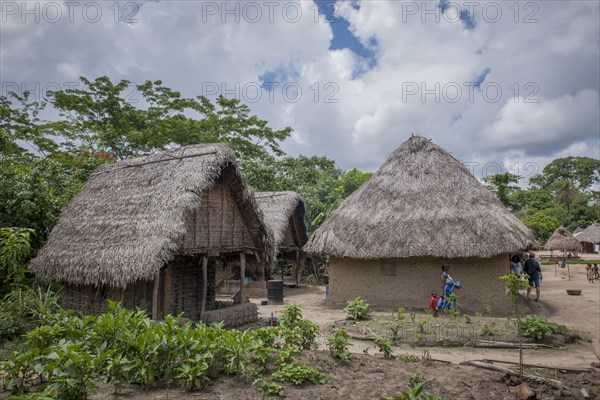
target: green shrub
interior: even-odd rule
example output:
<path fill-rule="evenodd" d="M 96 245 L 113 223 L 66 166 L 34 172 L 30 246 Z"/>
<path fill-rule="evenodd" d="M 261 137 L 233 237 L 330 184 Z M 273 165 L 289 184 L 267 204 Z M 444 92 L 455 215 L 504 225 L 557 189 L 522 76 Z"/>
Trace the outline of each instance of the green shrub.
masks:
<path fill-rule="evenodd" d="M 360 297 L 357 297 L 347 302 L 346 308 L 344 310 L 348 315 L 348 319 L 359 320 L 365 320 L 370 319 L 370 315 L 372 310 L 369 304 L 364 300 Z"/>
<path fill-rule="evenodd" d="M 393 352 L 390 340 L 382 337 L 375 337 L 374 341 L 378 348 L 379 352 L 383 353 L 385 359 L 386 358 L 393 358 Z"/>
<path fill-rule="evenodd" d="M 277 383 L 265 378 L 260 378 L 253 381 L 253 386 L 258 386 L 259 390 L 262 392 L 264 396 L 279 396 L 283 394 L 283 386 Z"/>
<path fill-rule="evenodd" d="M 289 364 L 282 364 L 273 374 L 273 379 L 280 381 L 289 381 L 295 385 L 299 385 L 307 381 L 309 381 L 315 384 L 327 384 L 330 380 L 318 369 L 304 364 L 294 363 Z"/>
<path fill-rule="evenodd" d="M 12 315 L 7 313 L 0 313 L 0 346 L 6 342 L 14 339 L 18 337 L 24 333 L 26 329 L 27 324 L 25 319 L 21 317 Z"/>
<path fill-rule="evenodd" d="M 330 354 L 335 359 L 342 361 L 347 361 L 351 360 L 352 356 L 348 350 L 349 346 L 349 339 L 350 337 L 348 333 L 345 329 L 340 328 L 334 330 L 333 334 L 329 337 L 327 341 Z"/>
<path fill-rule="evenodd" d="M 563 325 L 559 325 L 555 323 L 549 322 L 547 318 L 543 316 L 529 315 L 522 319 L 521 322 L 522 336 L 533 338 L 537 340 L 543 339 L 547 334 L 562 333 L 567 333 L 567 328 Z"/>
<path fill-rule="evenodd" d="M 493 322 L 488 324 L 487 322 L 481 326 L 480 333 L 483 336 L 489 337 L 493 337 L 498 335 L 498 331 Z"/>
<path fill-rule="evenodd" d="M 394 357 L 403 362 L 418 362 L 422 359 L 419 356 L 413 355 L 406 353 L 404 353 L 396 356 Z"/>

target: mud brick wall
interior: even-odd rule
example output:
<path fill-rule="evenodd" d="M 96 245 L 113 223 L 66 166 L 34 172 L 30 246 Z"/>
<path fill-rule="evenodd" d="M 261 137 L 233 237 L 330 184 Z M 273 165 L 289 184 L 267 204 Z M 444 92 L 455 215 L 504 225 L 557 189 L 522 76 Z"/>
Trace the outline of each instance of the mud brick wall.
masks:
<path fill-rule="evenodd" d="M 226 328 L 231 328 L 241 326 L 250 323 L 258 321 L 258 313 L 256 304 L 250 303 L 245 303 L 243 304 L 235 305 L 220 309 L 205 312 L 204 316 L 202 320 L 204 323 L 209 324 L 217 322 L 224 322 Z"/>

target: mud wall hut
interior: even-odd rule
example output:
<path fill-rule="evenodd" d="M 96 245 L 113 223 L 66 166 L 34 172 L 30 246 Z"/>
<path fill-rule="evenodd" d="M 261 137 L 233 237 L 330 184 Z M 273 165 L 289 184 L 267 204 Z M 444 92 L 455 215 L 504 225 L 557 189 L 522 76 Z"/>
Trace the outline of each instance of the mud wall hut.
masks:
<path fill-rule="evenodd" d="M 264 223 L 260 209 L 237 164 L 234 152 L 226 145 L 210 144 L 189 146 L 155 155 L 131 159 L 100 167 L 94 171 L 80 193 L 72 199 L 49 236 L 48 241 L 31 264 L 31 269 L 43 280 L 63 283 L 62 300 L 64 307 L 92 314 L 106 311 L 108 299 L 122 301 L 125 307 L 146 309 L 153 318 L 160 319 L 163 315 L 184 312 L 185 317 L 198 321 L 216 305 L 215 300 L 215 276 L 224 258 L 238 257 L 242 276 L 248 259 L 256 259 L 251 264 L 258 268 L 271 262 L 274 253 L 272 235 Z"/>
<path fill-rule="evenodd" d="M 345 200 L 312 235 L 304 249 L 309 254 L 330 254 L 329 282 L 330 286 L 329 302 L 340 305 L 359 295 L 375 306 L 426 308 L 430 291 L 441 290 L 441 263 L 449 263 L 451 277 L 462 282 L 463 287 L 457 294 L 461 308 L 468 311 L 479 311 L 489 305 L 497 312 L 509 313 L 510 306 L 504 293 L 504 283 L 498 277 L 509 272 L 509 254 L 537 246 L 533 233 L 502 205 L 494 194 L 485 188 L 459 161 L 427 138 L 416 136 L 409 139 L 394 151 L 369 181 L 364 184 Z"/>

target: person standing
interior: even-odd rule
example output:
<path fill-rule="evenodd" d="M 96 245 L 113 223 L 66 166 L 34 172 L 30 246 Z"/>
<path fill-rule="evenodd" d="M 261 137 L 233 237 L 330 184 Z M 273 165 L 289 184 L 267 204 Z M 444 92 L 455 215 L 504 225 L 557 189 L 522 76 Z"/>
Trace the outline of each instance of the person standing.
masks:
<path fill-rule="evenodd" d="M 522 272 L 522 264 L 521 259 L 518 254 L 517 256 L 516 253 L 512 258 L 512 272 L 513 272 L 518 275 L 520 275 Z"/>
<path fill-rule="evenodd" d="M 524 268 L 524 272 L 528 275 L 529 285 L 530 287 L 527 288 L 527 299 L 530 299 L 531 288 L 535 286 L 536 292 L 536 297 L 535 301 L 539 301 L 540 295 L 540 283 L 543 278 L 540 264 L 535 258 L 535 253 L 531 252 L 528 259 L 525 263 Z"/>

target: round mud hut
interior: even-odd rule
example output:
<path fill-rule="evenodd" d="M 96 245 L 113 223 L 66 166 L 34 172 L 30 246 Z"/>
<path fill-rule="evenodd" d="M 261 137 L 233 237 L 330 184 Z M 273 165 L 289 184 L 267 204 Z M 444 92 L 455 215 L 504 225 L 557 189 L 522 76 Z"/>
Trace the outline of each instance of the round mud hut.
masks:
<path fill-rule="evenodd" d="M 239 259 L 240 273 L 243 277 L 247 265 L 257 268 L 270 264 L 274 255 L 273 238 L 263 219 L 262 213 L 237 164 L 233 150 L 222 144 L 188 146 L 159 154 L 126 160 L 113 164 L 101 166 L 93 172 L 80 193 L 73 198 L 52 231 L 46 244 L 31 264 L 31 269 L 42 280 L 63 283 L 62 306 L 91 314 L 106 312 L 108 299 L 122 302 L 125 307 L 145 309 L 156 320 L 167 314 L 184 313 L 184 317 L 209 322 L 222 319 L 230 326 L 246 323 L 256 318 L 256 306 L 242 305 L 228 315 L 216 301 L 215 275 L 232 258 Z M 245 288 L 240 284 L 242 295 Z"/>
<path fill-rule="evenodd" d="M 533 233 L 502 205 L 495 195 L 483 186 L 458 160 L 426 138 L 415 135 L 398 147 L 373 176 L 342 203 L 312 235 L 304 249 L 309 254 L 328 254 L 330 258 L 329 282 L 330 286 L 329 302 L 340 305 L 357 296 L 361 296 L 374 306 L 422 308 L 427 307 L 430 291 L 441 289 L 441 263 L 449 263 L 451 277 L 462 282 L 462 289 L 456 293 L 460 308 L 467 311 L 481 311 L 489 305 L 498 313 L 510 313 L 510 305 L 505 295 L 504 282 L 498 277 L 509 272 L 509 259 L 511 254 L 537 246 Z"/>

